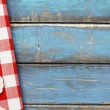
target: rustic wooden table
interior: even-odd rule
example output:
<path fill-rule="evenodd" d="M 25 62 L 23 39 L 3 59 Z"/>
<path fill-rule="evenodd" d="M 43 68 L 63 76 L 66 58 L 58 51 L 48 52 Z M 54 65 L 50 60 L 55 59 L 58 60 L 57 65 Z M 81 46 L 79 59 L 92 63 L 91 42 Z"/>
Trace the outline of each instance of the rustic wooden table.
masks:
<path fill-rule="evenodd" d="M 110 65 L 110 27 L 110 0 L 13 0 L 7 0 L 8 6 L 11 22 L 13 38 L 19 71 L 19 75 L 20 79 L 23 96 L 24 105 L 26 110 L 110 110 Z"/>

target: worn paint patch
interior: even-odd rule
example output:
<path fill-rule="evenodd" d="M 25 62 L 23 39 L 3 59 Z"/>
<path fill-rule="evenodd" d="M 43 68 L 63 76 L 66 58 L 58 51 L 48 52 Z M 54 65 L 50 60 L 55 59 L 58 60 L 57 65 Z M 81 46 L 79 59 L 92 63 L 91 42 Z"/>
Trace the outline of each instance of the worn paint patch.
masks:
<path fill-rule="evenodd" d="M 110 46 L 110 36 L 109 38 L 110 32 L 110 25 L 99 25 L 102 27 L 94 27 L 97 25 L 87 25 L 87 27 L 85 29 L 83 25 L 78 25 L 78 27 L 75 25 L 69 24 L 71 25 L 64 26 L 66 25 L 61 25 L 51 26 L 51 24 L 48 26 L 43 25 L 43 27 L 41 24 L 37 25 L 37 24 L 34 26 L 27 26 L 29 25 L 19 26 L 19 25 L 12 28 L 13 38 L 15 46 L 15 50 L 17 58 L 17 61 L 22 62 L 45 62 L 74 63 L 109 63 L 110 61 L 110 51 L 108 51 Z"/>
<path fill-rule="evenodd" d="M 43 104 L 50 104 L 48 103 L 55 104 L 88 104 L 104 104 L 104 102 L 110 102 L 110 95 L 109 97 L 110 89 L 110 76 L 110 66 L 108 65 L 71 65 L 65 64 L 59 65 L 55 64 L 55 65 L 36 64 L 28 65 L 29 64 L 21 65 L 23 64 L 19 65 L 19 69 L 21 84 L 22 84 L 21 87 L 23 88 L 24 102 L 27 103 L 32 102 L 30 103 Z M 27 83 L 28 81 L 29 83 L 29 84 Z"/>

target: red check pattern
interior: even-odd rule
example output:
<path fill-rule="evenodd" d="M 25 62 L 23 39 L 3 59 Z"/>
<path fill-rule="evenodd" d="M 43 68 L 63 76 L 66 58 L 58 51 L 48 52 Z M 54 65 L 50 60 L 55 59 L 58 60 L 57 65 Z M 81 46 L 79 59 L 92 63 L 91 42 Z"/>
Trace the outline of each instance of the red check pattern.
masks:
<path fill-rule="evenodd" d="M 14 47 L 13 45 L 11 32 L 10 28 L 10 24 L 9 20 L 7 7 L 6 4 L 6 0 L 0 0 L 0 76 L 3 78 L 4 82 L 4 87 L 3 91 L 0 95 L 0 105 L 1 107 L 6 109 L 7 110 L 24 110 L 23 108 L 21 95 L 20 90 L 19 82 L 18 77 L 17 65 L 16 64 L 14 52 Z"/>

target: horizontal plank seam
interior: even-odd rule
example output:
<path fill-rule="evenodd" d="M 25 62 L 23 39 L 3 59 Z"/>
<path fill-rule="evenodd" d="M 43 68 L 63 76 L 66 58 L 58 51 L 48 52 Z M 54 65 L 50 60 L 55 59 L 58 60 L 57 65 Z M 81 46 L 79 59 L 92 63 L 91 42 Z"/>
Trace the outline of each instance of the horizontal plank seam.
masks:
<path fill-rule="evenodd" d="M 60 104 L 54 103 L 56 104 L 52 103 L 34 103 L 28 102 L 30 103 L 24 103 L 24 105 L 42 105 L 47 106 L 47 105 L 51 106 L 52 105 L 58 106 L 62 105 L 61 106 L 65 105 L 68 106 L 66 105 L 77 106 L 110 106 L 109 102 L 110 103 L 109 101 L 108 104 L 104 103 L 99 104 L 91 103 L 93 104 L 87 103 L 81 103 L 77 104 L 79 103 L 74 104 L 70 103 L 66 104 L 68 103 L 60 103 Z"/>
<path fill-rule="evenodd" d="M 61 65 L 59 64 L 64 65 L 87 65 L 85 64 L 90 65 L 110 65 L 110 63 L 65 63 L 67 62 L 63 63 L 62 62 L 60 63 L 52 63 L 54 62 L 50 63 L 44 62 L 45 63 L 40 62 L 42 63 L 29 62 L 22 62 L 24 63 L 20 62 L 17 62 L 17 64 L 24 64 L 22 65 L 28 64 L 26 65 L 31 64 L 36 64 L 34 65 L 39 64 L 43 65 L 41 64 L 46 65 L 50 65 L 48 64 L 55 65 Z"/>
<path fill-rule="evenodd" d="M 69 27 L 74 28 L 72 27 L 77 28 L 110 28 L 110 24 L 36 24 L 34 23 L 30 24 L 22 23 L 24 24 L 19 23 L 21 24 L 11 24 L 11 27 L 17 27 L 30 26 L 49 26 L 62 27 Z"/>
<path fill-rule="evenodd" d="M 110 108 L 110 105 L 95 105 L 97 104 L 91 105 L 86 104 L 88 105 L 70 105 L 72 104 L 64 105 L 62 104 L 58 105 L 53 105 L 47 104 L 49 105 L 45 104 L 47 105 L 42 105 L 38 104 L 40 105 L 34 104 L 32 105 L 28 104 L 24 104 L 24 107 L 28 108 L 26 107 L 35 108 L 43 108 L 48 107 L 49 108 L 53 107 L 51 108 L 64 108 L 64 107 L 68 108 L 72 107 L 76 108 L 80 107 L 84 108 L 88 107 L 92 107 L 101 108 L 99 107 L 104 108 L 105 107 Z"/>
<path fill-rule="evenodd" d="M 109 22 L 31 22 L 33 21 L 29 22 L 14 22 L 12 21 L 9 23 L 14 24 L 34 24 L 32 23 L 37 24 L 110 24 Z"/>

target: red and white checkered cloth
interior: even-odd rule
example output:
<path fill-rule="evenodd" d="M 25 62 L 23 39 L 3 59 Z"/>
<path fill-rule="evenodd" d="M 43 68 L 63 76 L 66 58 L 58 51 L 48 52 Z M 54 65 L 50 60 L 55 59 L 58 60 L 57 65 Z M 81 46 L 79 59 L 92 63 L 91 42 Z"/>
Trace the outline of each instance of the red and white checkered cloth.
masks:
<path fill-rule="evenodd" d="M 19 83 L 18 76 L 17 68 L 14 54 L 14 49 L 12 41 L 12 37 L 11 33 L 9 20 L 7 8 L 6 4 L 6 0 L 0 0 L 0 75 L 3 79 L 4 81 L 4 87 L 3 91 L 0 95 L 0 106 L 6 109 L 7 110 L 23 110 L 22 100 L 21 95 Z"/>

